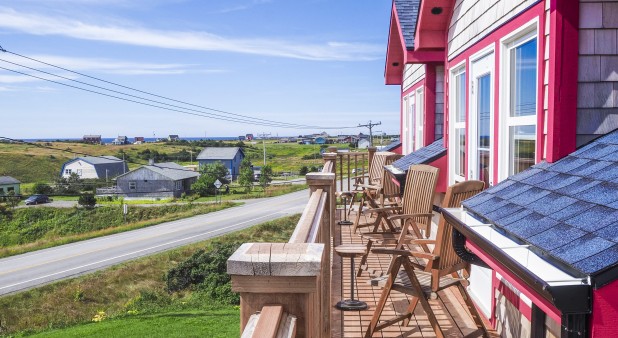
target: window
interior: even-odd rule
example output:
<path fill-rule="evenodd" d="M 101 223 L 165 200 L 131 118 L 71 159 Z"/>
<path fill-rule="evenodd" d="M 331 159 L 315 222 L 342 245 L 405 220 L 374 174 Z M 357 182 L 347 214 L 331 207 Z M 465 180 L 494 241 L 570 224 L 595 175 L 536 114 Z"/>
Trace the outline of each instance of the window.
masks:
<path fill-rule="evenodd" d="M 82 169 L 77 169 L 76 171 L 78 176 L 80 176 L 81 178 L 82 174 Z"/>
<path fill-rule="evenodd" d="M 65 169 L 65 175 L 71 175 L 72 171 L 72 169 Z"/>
<path fill-rule="evenodd" d="M 136 182 L 129 182 L 129 190 L 136 190 Z"/>
<path fill-rule="evenodd" d="M 3 195 L 4 193 L 4 188 L 0 188 L 0 195 Z"/>
<path fill-rule="evenodd" d="M 416 103 L 414 112 L 415 116 L 414 123 L 415 123 L 414 134 L 414 150 L 424 147 L 423 138 L 423 132 L 424 110 L 424 98 L 423 87 L 416 90 Z"/>
<path fill-rule="evenodd" d="M 182 190 L 182 185 L 183 187 L 182 181 L 177 181 L 176 180 L 175 185 L 176 190 Z"/>
<path fill-rule="evenodd" d="M 466 77 L 465 66 L 461 66 L 454 69 L 451 73 L 450 85 L 451 107 L 449 121 L 450 136 L 449 139 L 449 149 L 453 149 L 449 153 L 449 159 L 451 175 L 449 177 L 450 183 L 465 181 L 466 159 Z"/>
<path fill-rule="evenodd" d="M 492 142 L 494 114 L 494 92 L 493 88 L 494 80 L 494 76 L 495 55 L 492 50 L 484 50 L 479 53 L 479 57 L 471 61 L 471 69 L 468 81 L 470 95 L 468 104 L 469 110 L 468 160 L 468 179 L 474 179 L 484 181 L 487 187 L 493 186 L 493 159 L 492 152 L 493 146 Z"/>
<path fill-rule="evenodd" d="M 536 24 L 528 28 L 503 42 L 503 67 L 505 75 L 503 81 L 505 96 L 501 106 L 502 114 L 501 132 L 503 136 L 500 151 L 500 180 L 520 172 L 533 165 L 536 159 L 537 112 L 538 82 L 538 43 L 536 33 Z"/>

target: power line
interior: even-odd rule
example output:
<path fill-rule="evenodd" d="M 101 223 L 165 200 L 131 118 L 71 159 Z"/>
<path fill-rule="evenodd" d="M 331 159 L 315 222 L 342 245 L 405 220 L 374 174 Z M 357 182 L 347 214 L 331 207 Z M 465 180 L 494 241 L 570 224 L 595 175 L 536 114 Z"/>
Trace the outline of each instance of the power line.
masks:
<path fill-rule="evenodd" d="M 369 128 L 370 136 L 370 145 L 373 146 L 373 138 L 372 129 L 374 126 L 381 125 L 381 121 L 377 123 L 372 123 L 371 120 L 366 124 L 364 125 L 359 124 L 358 127 L 365 127 Z"/>
<path fill-rule="evenodd" d="M 240 123 L 249 123 L 274 127 L 304 129 L 348 129 L 357 127 L 331 127 L 304 125 L 264 119 L 229 112 L 221 110 L 194 104 L 141 90 L 109 81 L 72 70 L 7 50 L 0 47 L 0 51 L 33 61 L 85 77 L 138 92 L 167 100 L 220 113 L 240 117 L 244 120 L 236 120 L 216 114 L 200 112 L 209 116 L 200 115 L 204 117 Z M 197 111 L 193 109 L 182 107 L 121 92 L 61 76 L 2 59 L 1 60 L 6 62 L 50 75 L 59 77 L 69 81 L 73 81 L 105 90 L 140 99 L 183 109 Z M 146 104 L 144 103 L 118 97 L 111 95 L 89 90 L 79 87 L 69 85 L 69 87 L 75 88 L 110 97 L 140 104 Z M 0 68 L 17 73 L 62 85 L 67 85 L 62 83 L 9 69 L 0 67 Z M 181 111 L 156 106 L 155 108 L 166 109 L 178 112 Z M 210 116 L 210 115 L 218 116 L 218 118 Z"/>

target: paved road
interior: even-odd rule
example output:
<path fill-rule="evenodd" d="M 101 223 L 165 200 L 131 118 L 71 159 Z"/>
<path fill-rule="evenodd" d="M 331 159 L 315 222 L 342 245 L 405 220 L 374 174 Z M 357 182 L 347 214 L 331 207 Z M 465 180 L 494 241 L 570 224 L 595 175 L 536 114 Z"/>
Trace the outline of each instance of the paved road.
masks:
<path fill-rule="evenodd" d="M 308 200 L 308 192 L 305 190 L 269 199 L 248 200 L 245 205 L 212 213 L 161 224 L 137 230 L 79 242 L 16 256 L 0 259 L 0 295 L 12 293 L 66 278 L 105 268 L 126 261 L 214 237 L 288 215 L 302 212 Z"/>

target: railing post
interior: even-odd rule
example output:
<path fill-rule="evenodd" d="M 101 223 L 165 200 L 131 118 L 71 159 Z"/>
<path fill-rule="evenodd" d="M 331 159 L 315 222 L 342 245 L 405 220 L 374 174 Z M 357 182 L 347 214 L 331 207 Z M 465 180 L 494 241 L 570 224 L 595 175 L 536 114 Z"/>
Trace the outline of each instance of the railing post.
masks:
<path fill-rule="evenodd" d="M 308 173 L 306 177 L 307 184 L 312 192 L 320 188 L 327 193 L 327 203 L 328 207 L 324 215 L 320 231 L 319 242 L 325 245 L 324 252 L 328 258 L 322 268 L 322 283 L 320 295 L 321 299 L 320 311 L 322 327 L 322 337 L 326 337 L 330 336 L 330 326 L 331 276 L 331 252 L 332 234 L 334 234 L 336 203 L 336 198 L 335 194 L 336 188 L 335 173 Z"/>
<path fill-rule="evenodd" d="M 322 301 L 320 297 L 323 266 L 330 262 L 330 257 L 325 255 L 325 250 L 326 245 L 309 243 L 245 243 L 227 260 L 227 273 L 232 277 L 232 290 L 240 293 L 241 303 L 241 332 L 243 332 L 251 315 L 262 309 L 264 305 L 273 304 L 281 304 L 284 311 L 297 317 L 298 328 L 297 337 L 327 337 L 331 334 L 324 335 L 322 331 L 321 319 Z"/>

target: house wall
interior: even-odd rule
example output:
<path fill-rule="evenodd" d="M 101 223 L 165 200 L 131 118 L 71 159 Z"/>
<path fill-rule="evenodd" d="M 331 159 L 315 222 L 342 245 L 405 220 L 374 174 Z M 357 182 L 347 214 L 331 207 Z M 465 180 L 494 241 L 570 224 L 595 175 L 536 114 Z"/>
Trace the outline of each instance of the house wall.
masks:
<path fill-rule="evenodd" d="M 480 0 L 476 1 L 462 0 L 457 0 L 453 12 L 452 18 L 449 26 L 447 39 L 448 53 L 449 61 L 463 51 L 476 43 L 501 25 L 508 21 L 527 8 L 540 1 L 537 0 Z"/>
<path fill-rule="evenodd" d="M 119 192 L 127 197 L 180 197 L 183 191 L 176 191 L 174 181 L 164 176 L 147 169 L 141 168 L 116 179 L 116 184 Z M 136 189 L 130 189 L 130 182 L 135 182 L 136 186 Z"/>
<path fill-rule="evenodd" d="M 579 26 L 579 58 L 578 81 L 577 110 L 577 146 L 582 145 L 593 139 L 618 128 L 618 2 L 580 0 L 580 6 Z"/>
<path fill-rule="evenodd" d="M 233 178 L 236 178 L 240 173 L 240 164 L 244 158 L 244 156 L 239 150 L 236 155 L 232 161 L 231 166 L 232 170 L 231 171 Z"/>
<path fill-rule="evenodd" d="M 231 175 L 232 173 L 234 160 L 200 160 L 198 161 L 199 165 L 199 169 L 201 170 L 204 166 L 218 162 L 222 163 L 228 170 L 229 171 Z"/>
<path fill-rule="evenodd" d="M 96 171 L 94 166 L 91 164 L 81 160 L 76 161 L 64 166 L 64 169 L 61 176 L 67 178 L 71 175 L 65 172 L 70 169 L 72 173 L 78 174 L 81 178 L 86 179 L 95 179 L 99 178 Z"/>
<path fill-rule="evenodd" d="M 405 67 L 403 77 L 402 92 L 409 90 L 413 85 L 417 83 L 425 77 L 425 64 L 406 64 Z"/>
<path fill-rule="evenodd" d="M 0 195 L 4 195 L 8 193 L 10 191 L 14 191 L 16 195 L 19 195 L 21 193 L 20 190 L 20 184 L 18 183 L 14 183 L 16 184 L 0 184 Z"/>
<path fill-rule="evenodd" d="M 618 331 L 618 310 L 616 307 L 616 299 L 618 299 L 618 280 L 613 281 L 613 282 L 593 291 L 592 296 L 592 313 L 590 316 L 590 327 L 589 337 L 593 338 L 610 337 L 615 336 Z"/>

